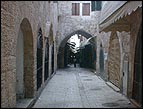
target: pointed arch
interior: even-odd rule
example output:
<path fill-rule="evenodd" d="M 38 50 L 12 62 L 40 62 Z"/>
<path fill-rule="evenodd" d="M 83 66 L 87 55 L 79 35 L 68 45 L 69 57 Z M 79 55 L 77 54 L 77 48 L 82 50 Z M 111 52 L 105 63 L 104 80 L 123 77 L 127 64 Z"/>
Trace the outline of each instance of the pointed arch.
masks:
<path fill-rule="evenodd" d="M 57 61 L 59 69 L 60 68 L 64 67 L 64 51 L 66 43 L 70 38 L 72 36 L 76 34 L 79 34 L 83 36 L 88 39 L 88 38 L 92 37 L 92 35 L 88 33 L 83 30 L 79 30 L 75 31 L 71 33 L 64 38 L 60 44 L 58 51 L 57 59 L 59 59 Z M 90 41 L 91 41 L 91 40 L 90 39 Z M 93 43 L 93 42 L 92 41 L 92 43 Z"/>
<path fill-rule="evenodd" d="M 121 55 L 120 48 L 120 44 L 119 39 L 116 32 L 114 30 L 111 34 L 109 42 L 109 46 L 108 61 L 108 80 L 118 87 L 119 89 L 120 87 L 120 83 L 121 85 L 120 80 L 120 64 L 121 58 L 120 60 Z"/>
<path fill-rule="evenodd" d="M 34 61 L 33 44 L 33 37 L 32 28 L 30 23 L 28 19 L 26 18 L 24 18 L 21 23 L 20 25 L 18 37 L 17 41 L 16 56 L 16 81 L 17 79 L 16 86 L 16 97 L 17 99 L 24 98 L 32 98 L 34 95 Z"/>
<path fill-rule="evenodd" d="M 64 47 L 66 43 L 70 37 L 76 34 L 80 34 L 88 39 L 88 38 L 92 37 L 92 35 L 83 30 L 79 30 L 75 31 L 69 34 L 64 38 L 60 44 L 60 47 Z"/>

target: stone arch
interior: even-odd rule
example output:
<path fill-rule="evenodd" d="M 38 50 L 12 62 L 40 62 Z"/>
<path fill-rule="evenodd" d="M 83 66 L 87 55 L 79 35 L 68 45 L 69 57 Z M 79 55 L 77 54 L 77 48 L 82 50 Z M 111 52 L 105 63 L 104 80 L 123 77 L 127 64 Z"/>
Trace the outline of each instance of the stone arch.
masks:
<path fill-rule="evenodd" d="M 88 39 L 88 38 L 92 37 L 92 35 L 88 33 L 83 30 L 79 30 L 75 31 L 67 35 L 62 41 L 60 45 L 60 47 L 64 47 L 69 38 L 75 34 L 80 34 Z"/>
<path fill-rule="evenodd" d="M 28 19 L 26 18 L 24 18 L 21 23 L 20 26 L 19 32 L 17 40 L 16 55 L 16 86 L 16 96 L 17 100 L 20 99 L 28 98 L 32 98 L 34 95 L 34 61 L 33 44 L 33 35 L 31 25 Z"/>
<path fill-rule="evenodd" d="M 116 32 L 114 31 L 113 31 L 110 37 L 109 43 L 109 47 L 108 60 L 108 80 L 118 87 L 120 88 L 121 83 L 120 82 L 120 63 L 121 57 L 120 44 L 119 39 Z"/>
<path fill-rule="evenodd" d="M 58 51 L 58 56 L 57 57 L 58 61 L 57 59 L 58 67 L 59 68 L 65 67 L 64 66 L 64 51 L 65 45 L 69 38 L 75 34 L 80 34 L 88 39 L 88 38 L 92 37 L 92 35 L 88 33 L 83 30 L 78 30 L 76 31 L 75 31 L 71 33 L 64 38 L 60 44 Z M 92 43 L 93 43 L 93 42 L 92 41 Z"/>
<path fill-rule="evenodd" d="M 141 23 L 137 37 L 136 42 L 135 48 L 134 61 L 134 69 L 133 82 L 132 97 L 142 108 L 142 23 Z"/>

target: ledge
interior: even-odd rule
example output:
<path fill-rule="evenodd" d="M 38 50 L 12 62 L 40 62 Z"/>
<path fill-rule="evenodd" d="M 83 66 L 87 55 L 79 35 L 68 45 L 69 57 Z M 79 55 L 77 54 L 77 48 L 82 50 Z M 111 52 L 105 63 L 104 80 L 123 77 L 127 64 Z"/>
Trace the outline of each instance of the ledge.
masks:
<path fill-rule="evenodd" d="M 120 89 L 114 85 L 110 82 L 109 81 L 105 83 L 115 91 L 118 92 L 120 92 Z"/>

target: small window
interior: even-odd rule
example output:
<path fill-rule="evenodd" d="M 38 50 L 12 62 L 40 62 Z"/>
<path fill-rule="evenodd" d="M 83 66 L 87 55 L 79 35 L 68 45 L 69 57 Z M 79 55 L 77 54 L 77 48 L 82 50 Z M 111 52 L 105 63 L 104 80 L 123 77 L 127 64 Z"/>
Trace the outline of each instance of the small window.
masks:
<path fill-rule="evenodd" d="M 89 16 L 90 14 L 90 3 L 83 3 L 82 6 L 82 15 L 85 16 Z"/>
<path fill-rule="evenodd" d="M 79 12 L 80 9 L 80 7 L 79 3 L 72 3 L 72 15 L 79 15 L 80 10 Z"/>

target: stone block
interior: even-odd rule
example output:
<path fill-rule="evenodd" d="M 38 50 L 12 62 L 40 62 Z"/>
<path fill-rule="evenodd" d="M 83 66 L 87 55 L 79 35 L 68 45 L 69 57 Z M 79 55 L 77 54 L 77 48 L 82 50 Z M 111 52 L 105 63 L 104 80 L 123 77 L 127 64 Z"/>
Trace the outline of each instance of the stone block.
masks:
<path fill-rule="evenodd" d="M 14 15 L 15 13 L 16 15 L 15 7 L 16 9 L 16 1 L 2 1 L 1 4 L 2 9 L 3 9 L 8 12 Z"/>
<path fill-rule="evenodd" d="M 2 65 L 2 72 L 5 72 L 6 74 L 6 71 L 10 71 L 11 70 L 16 69 L 16 58 L 13 56 L 9 56 L 7 57 L 3 57 L 1 61 L 2 62 L 1 67 Z"/>
<path fill-rule="evenodd" d="M 9 13 L 6 12 L 2 10 L 1 15 L 2 16 L 1 19 L 2 25 L 4 25 L 12 29 L 14 28 L 14 22 L 15 24 L 14 20 L 14 16 L 13 16 Z"/>
<path fill-rule="evenodd" d="M 16 96 L 11 96 L 10 98 L 9 96 L 8 103 L 8 107 L 11 108 L 16 107 Z"/>

